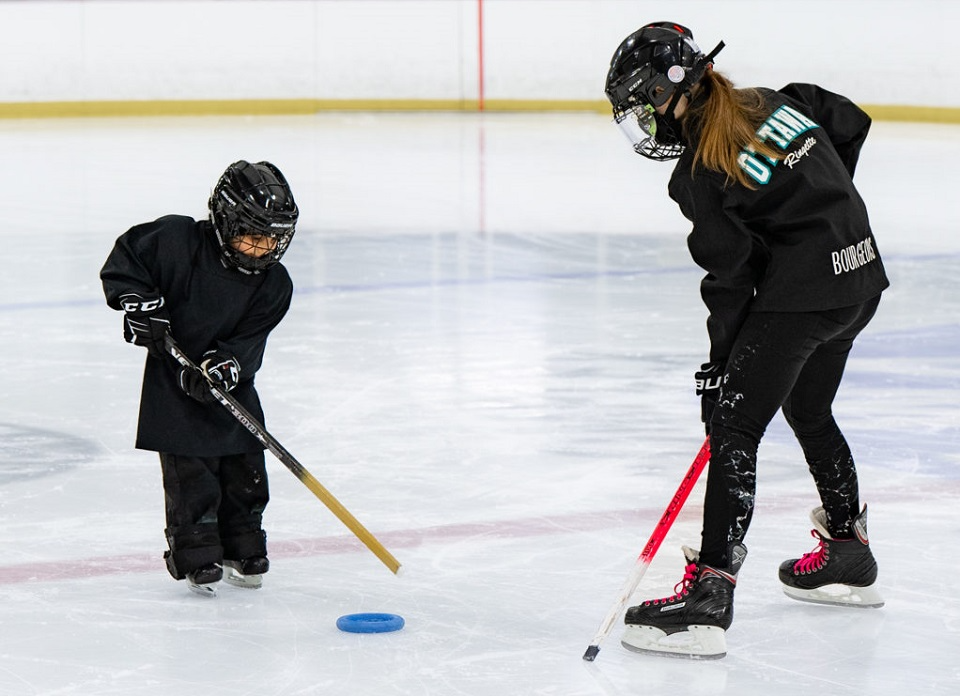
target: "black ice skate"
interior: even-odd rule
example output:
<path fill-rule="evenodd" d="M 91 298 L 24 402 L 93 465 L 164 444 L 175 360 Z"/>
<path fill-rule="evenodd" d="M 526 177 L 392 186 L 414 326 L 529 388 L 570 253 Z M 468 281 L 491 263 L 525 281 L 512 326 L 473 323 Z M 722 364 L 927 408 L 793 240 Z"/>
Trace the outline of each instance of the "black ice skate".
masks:
<path fill-rule="evenodd" d="M 262 585 L 262 577 L 269 569 L 269 561 L 266 557 L 257 556 L 239 560 L 224 560 L 224 581 L 233 586 L 250 589 L 259 589 Z"/>
<path fill-rule="evenodd" d="M 215 585 L 223 576 L 223 571 L 220 564 L 212 563 L 186 574 L 186 579 L 190 590 L 203 596 L 212 597 L 216 597 L 216 589 Z"/>
<path fill-rule="evenodd" d="M 621 641 L 624 647 L 637 652 L 680 657 L 708 659 L 722 658 L 726 653 L 725 631 L 731 624 L 733 617 L 733 595 L 739 570 L 746 556 L 747 550 L 742 544 L 732 544 L 728 556 L 730 567 L 722 569 L 700 564 L 698 551 L 683 547 L 684 554 L 688 562 L 683 580 L 675 587 L 675 594 L 667 598 L 647 601 L 628 610 L 625 617 L 626 628 Z"/>
<path fill-rule="evenodd" d="M 831 605 L 865 607 L 879 607 L 885 604 L 875 586 L 878 573 L 877 564 L 869 547 L 867 531 L 867 509 L 865 505 L 863 511 L 854 521 L 853 528 L 856 535 L 850 539 L 832 539 L 827 529 L 826 513 L 822 507 L 814 509 L 810 516 L 815 527 L 811 534 L 820 541 L 818 547 L 800 558 L 786 561 L 779 567 L 779 577 L 786 595 L 797 600 Z"/>

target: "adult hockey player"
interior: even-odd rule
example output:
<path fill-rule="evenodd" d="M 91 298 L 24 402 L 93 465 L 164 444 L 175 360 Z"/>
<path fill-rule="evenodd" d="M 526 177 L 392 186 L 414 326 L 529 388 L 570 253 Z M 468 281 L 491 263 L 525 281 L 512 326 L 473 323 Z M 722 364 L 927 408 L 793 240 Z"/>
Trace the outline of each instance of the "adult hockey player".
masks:
<path fill-rule="evenodd" d="M 172 214 L 131 228 L 118 239 L 100 274 L 108 306 L 123 311 L 124 339 L 148 349 L 143 379 L 136 448 L 159 452 L 165 496 L 167 567 L 174 579 L 187 579 L 192 590 L 211 595 L 226 569 L 226 582 L 243 587 L 259 587 L 269 567 L 262 515 L 269 498 L 263 447 L 208 391 L 211 384 L 233 396 L 263 423 L 263 413 L 253 379 L 261 366 L 267 337 L 289 310 L 293 282 L 280 262 L 294 234 L 299 212 L 289 186 L 279 169 L 270 163 L 238 161 L 226 169 L 209 198 L 209 221 Z M 174 337 L 181 350 L 200 367 L 196 370 L 183 369 L 165 350 L 166 335 Z"/>
<path fill-rule="evenodd" d="M 822 504 L 812 512 L 817 549 L 780 565 L 779 577 L 788 596 L 805 601 L 877 607 L 883 603 L 874 586 L 878 569 L 868 544 L 866 507 L 860 508 L 857 473 L 851 452 L 831 413 L 852 342 L 872 318 L 887 280 L 863 203 L 851 179 L 871 122 L 868 116 L 847 99 L 811 84 L 791 84 L 781 89 L 736 89 L 728 79 L 713 70 L 712 62 L 723 43 L 704 56 L 687 27 L 659 21 L 628 35 L 612 57 L 605 88 L 616 119 L 638 154 L 656 161 L 676 159 L 668 193 L 694 225 L 687 242 L 694 261 L 706 271 L 700 290 L 708 311 L 709 359 L 695 375 L 711 449 L 699 552 L 683 548 L 688 563 L 674 596 L 645 602 L 626 611 L 623 645 L 634 650 L 702 657 L 722 657 L 726 651 L 725 630 L 731 625 L 736 579 L 747 552 L 744 541 L 753 512 L 758 444 L 769 422 L 780 408 L 800 443 Z"/>

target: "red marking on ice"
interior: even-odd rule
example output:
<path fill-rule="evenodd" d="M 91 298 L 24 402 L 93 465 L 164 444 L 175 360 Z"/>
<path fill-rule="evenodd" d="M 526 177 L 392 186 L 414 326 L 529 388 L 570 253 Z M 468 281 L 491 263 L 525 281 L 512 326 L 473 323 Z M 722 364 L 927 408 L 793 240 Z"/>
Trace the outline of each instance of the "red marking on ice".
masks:
<path fill-rule="evenodd" d="M 387 549 L 413 548 L 426 543 L 454 541 L 478 537 L 505 539 L 583 532 L 618 527 L 628 523 L 656 519 L 656 511 L 620 510 L 555 516 L 442 525 L 426 528 L 373 533 Z M 60 561 L 45 561 L 0 567 L 0 585 L 6 585 L 33 582 L 53 582 L 163 570 L 162 550 L 158 550 L 155 554 L 123 555 L 83 559 L 64 559 Z M 366 547 L 352 534 L 329 537 L 271 541 L 269 545 L 270 557 L 275 559 L 309 557 L 366 551 Z"/>

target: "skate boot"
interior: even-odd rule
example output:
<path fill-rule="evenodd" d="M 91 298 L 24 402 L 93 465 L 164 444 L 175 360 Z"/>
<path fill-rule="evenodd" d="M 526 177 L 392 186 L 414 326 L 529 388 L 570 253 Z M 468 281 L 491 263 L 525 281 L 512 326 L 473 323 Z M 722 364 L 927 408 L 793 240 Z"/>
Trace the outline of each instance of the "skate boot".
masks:
<path fill-rule="evenodd" d="M 203 596 L 212 597 L 216 597 L 216 590 L 215 585 L 223 576 L 223 571 L 221 565 L 216 563 L 210 563 L 186 574 L 189 589 L 194 592 Z"/>
<path fill-rule="evenodd" d="M 262 577 L 269 569 L 269 560 L 263 556 L 255 556 L 240 560 L 224 560 L 224 581 L 233 586 L 250 589 L 259 589 L 262 585 Z"/>
<path fill-rule="evenodd" d="M 818 547 L 800 558 L 786 561 L 779 567 L 779 577 L 786 595 L 797 600 L 831 605 L 865 607 L 880 607 L 885 603 L 874 585 L 878 574 L 877 564 L 870 550 L 867 532 L 867 506 L 854 521 L 855 536 L 850 539 L 833 539 L 828 532 L 826 514 L 822 506 L 814 509 L 810 516 L 815 528 L 811 534 L 820 541 Z"/>
<path fill-rule="evenodd" d="M 652 654 L 701 659 L 719 659 L 726 655 L 725 631 L 731 624 L 733 617 L 733 595 L 739 570 L 746 556 L 747 550 L 742 544 L 731 544 L 728 556 L 730 566 L 722 569 L 700 564 L 698 551 L 683 547 L 684 554 L 688 562 L 683 579 L 675 588 L 675 594 L 667 598 L 647 601 L 628 610 L 625 617 L 626 628 L 621 641 L 623 646 L 630 650 Z"/>

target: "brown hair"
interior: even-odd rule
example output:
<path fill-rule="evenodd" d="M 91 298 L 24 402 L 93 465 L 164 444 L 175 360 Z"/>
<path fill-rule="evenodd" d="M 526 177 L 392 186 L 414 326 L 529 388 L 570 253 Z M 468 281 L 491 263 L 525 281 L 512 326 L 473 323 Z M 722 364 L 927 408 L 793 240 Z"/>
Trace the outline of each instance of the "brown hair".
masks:
<path fill-rule="evenodd" d="M 700 165 L 709 170 L 725 174 L 728 184 L 735 182 L 752 189 L 757 188 L 739 164 L 739 157 L 745 149 L 775 161 L 783 154 L 769 143 L 758 140 L 755 132 L 769 115 L 762 95 L 756 88 L 736 89 L 731 80 L 709 68 L 698 84 L 701 94 L 695 96 L 693 102 L 683 120 L 685 129 L 696 129 L 698 137 L 693 162 L 693 169 Z"/>

